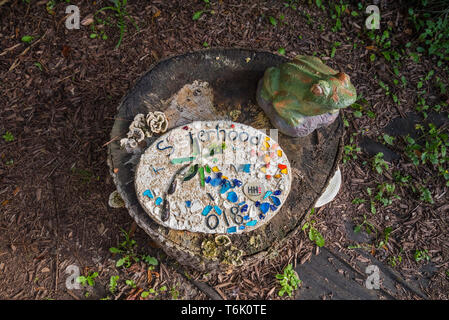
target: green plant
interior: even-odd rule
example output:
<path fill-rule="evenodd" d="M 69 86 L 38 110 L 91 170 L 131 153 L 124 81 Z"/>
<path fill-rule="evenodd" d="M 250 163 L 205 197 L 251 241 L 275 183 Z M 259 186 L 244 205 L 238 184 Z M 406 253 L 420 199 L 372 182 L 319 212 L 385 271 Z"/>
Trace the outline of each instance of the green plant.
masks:
<path fill-rule="evenodd" d="M 268 17 L 270 23 L 274 26 L 276 27 L 278 23 L 277 19 L 271 16 Z"/>
<path fill-rule="evenodd" d="M 387 135 L 389 134 L 384 134 L 383 137 L 383 139 L 387 144 L 392 145 L 393 145 L 394 140 L 395 138 L 391 136 Z"/>
<path fill-rule="evenodd" d="M 194 14 L 192 16 L 192 20 L 195 21 L 199 19 L 204 13 L 209 12 L 213 14 L 214 12 L 213 10 L 209 10 L 210 4 L 210 0 L 203 0 L 204 6 L 205 7 L 201 10 L 194 12 Z"/>
<path fill-rule="evenodd" d="M 400 171 L 394 171 L 393 173 L 393 177 L 395 181 L 396 182 L 400 183 L 402 185 L 408 185 L 411 179 L 411 177 L 410 175 L 404 176 L 402 176 Z"/>
<path fill-rule="evenodd" d="M 390 235 L 392 231 L 392 228 L 390 227 L 386 227 L 383 232 L 383 238 L 379 243 L 377 246 L 377 249 L 382 248 L 386 248 L 386 246 L 388 243 Z"/>
<path fill-rule="evenodd" d="M 120 229 L 125 239 L 123 242 L 119 243 L 119 247 L 112 247 L 108 250 L 114 254 L 121 254 L 121 258 L 116 262 L 116 267 L 125 266 L 123 267 L 128 268 L 135 262 L 141 261 L 136 252 L 136 241 L 130 238 L 129 233 L 122 229 Z"/>
<path fill-rule="evenodd" d="M 379 152 L 373 157 L 372 162 L 372 166 L 375 171 L 379 174 L 382 174 L 384 169 L 388 171 L 389 169 L 389 164 L 383 159 L 384 155 L 382 152 Z"/>
<path fill-rule="evenodd" d="M 333 58 L 335 55 L 336 51 L 339 46 L 341 46 L 341 42 L 334 42 L 332 48 L 330 57 Z"/>
<path fill-rule="evenodd" d="M 285 48 L 282 47 L 278 49 L 278 53 L 282 55 L 285 55 L 286 51 Z"/>
<path fill-rule="evenodd" d="M 23 36 L 21 39 L 22 42 L 29 44 L 34 40 L 34 37 L 29 35 L 25 35 L 27 36 Z"/>
<path fill-rule="evenodd" d="M 375 226 L 368 222 L 367 217 L 366 215 L 363 215 L 363 221 L 359 224 L 354 227 L 354 232 L 356 233 L 360 232 L 363 226 L 365 226 L 365 229 L 368 234 L 370 234 L 376 232 Z"/>
<path fill-rule="evenodd" d="M 14 141 L 14 135 L 9 131 L 6 132 L 6 133 L 2 135 L 2 138 L 5 140 L 3 141 L 9 142 Z"/>
<path fill-rule="evenodd" d="M 425 187 L 421 187 L 419 188 L 420 194 L 420 200 L 426 202 L 433 204 L 434 202 L 433 198 L 432 197 L 431 193 L 429 189 Z"/>
<path fill-rule="evenodd" d="M 135 287 L 136 289 L 136 285 L 134 281 L 132 280 L 125 280 L 126 285 L 127 285 L 134 289 Z"/>
<path fill-rule="evenodd" d="M 84 286 L 87 284 L 90 286 L 94 286 L 95 284 L 95 283 L 94 279 L 98 276 L 98 272 L 92 272 L 85 276 L 80 276 L 76 278 L 76 281 Z"/>
<path fill-rule="evenodd" d="M 331 30 L 334 32 L 340 31 L 342 28 L 342 23 L 341 19 L 342 15 L 346 12 L 349 6 L 350 5 L 345 4 L 344 5 L 342 0 L 337 4 L 336 2 L 332 8 L 332 6 L 330 7 L 332 12 L 331 14 L 331 18 L 335 20 L 335 25 Z"/>
<path fill-rule="evenodd" d="M 357 153 L 360 153 L 361 151 L 360 147 L 359 147 L 355 144 L 354 143 L 354 139 L 352 135 L 350 138 L 349 145 L 345 145 L 344 148 L 343 153 L 344 151 L 343 159 L 343 163 L 345 163 L 350 160 L 354 160 L 358 158 Z"/>
<path fill-rule="evenodd" d="M 449 176 L 448 167 L 449 157 L 447 152 L 447 148 L 449 145 L 449 138 L 448 133 L 444 132 L 444 128 L 437 129 L 435 125 L 429 122 L 428 129 L 421 125 L 417 125 L 416 128 L 422 132 L 422 135 L 416 140 L 410 137 L 406 137 L 407 146 L 405 150 L 406 154 L 411 160 L 415 166 L 422 165 L 431 165 L 438 170 L 439 174 L 446 180 L 446 186 L 449 186 Z M 417 143 L 421 141 L 421 145 Z"/>
<path fill-rule="evenodd" d="M 416 262 L 421 262 L 419 261 L 425 260 L 430 261 L 430 256 L 428 254 L 428 250 L 426 249 L 424 250 L 416 250 L 414 254 L 414 258 Z"/>
<path fill-rule="evenodd" d="M 417 32 L 421 32 L 418 37 L 418 46 L 416 50 L 421 53 L 427 52 L 428 55 L 435 55 L 441 60 L 449 61 L 449 21 L 448 17 L 449 13 L 448 5 L 447 1 L 422 1 L 420 9 L 421 13 L 418 17 L 413 8 L 409 8 L 409 18 L 413 23 Z M 425 46 L 426 48 L 422 47 L 421 45 Z"/>
<path fill-rule="evenodd" d="M 378 190 L 378 191 L 374 198 L 374 199 L 383 204 L 383 206 L 387 206 L 392 204 L 393 199 L 400 199 L 400 196 L 394 194 L 395 188 L 395 184 L 383 183 L 377 186 Z"/>
<path fill-rule="evenodd" d="M 34 64 L 42 73 L 43 69 L 42 64 L 38 62 L 35 62 Z"/>
<path fill-rule="evenodd" d="M 389 260 L 389 264 L 393 267 L 395 267 L 402 263 L 402 257 L 401 253 L 402 253 L 402 248 L 401 251 L 398 255 L 396 255 L 390 256 Z"/>
<path fill-rule="evenodd" d="M 179 286 L 179 283 L 178 283 L 170 289 L 170 293 L 173 300 L 177 300 L 179 297 L 180 293 L 177 289 L 177 286 Z"/>
<path fill-rule="evenodd" d="M 94 21 L 91 26 L 92 33 L 90 35 L 91 38 L 96 38 L 100 36 L 104 41 L 108 38 L 106 34 L 102 29 L 98 29 L 97 25 L 100 23 L 111 24 L 108 18 L 104 19 L 98 18 L 97 15 L 103 12 L 112 11 L 117 21 L 117 27 L 119 28 L 120 34 L 119 39 L 116 45 L 116 49 L 120 46 L 124 35 L 127 29 L 125 18 L 127 18 L 139 32 L 139 28 L 135 22 L 130 16 L 126 8 L 127 0 L 108 0 L 113 3 L 113 6 L 107 6 L 100 9 L 95 12 L 94 17 Z"/>
<path fill-rule="evenodd" d="M 278 293 L 278 295 L 282 297 L 286 292 L 290 298 L 291 297 L 293 292 L 293 291 L 297 289 L 299 284 L 302 282 L 299 278 L 297 274 L 293 269 L 292 264 L 288 264 L 284 269 L 282 274 L 276 274 L 276 279 L 278 279 L 281 286 L 281 288 Z"/>
<path fill-rule="evenodd" d="M 148 265 L 153 266 L 157 266 L 158 264 L 158 260 L 155 258 L 148 255 L 142 255 L 142 260 L 148 264 Z"/>
<path fill-rule="evenodd" d="M 116 276 L 112 276 L 110 277 L 109 286 L 109 290 L 113 295 L 116 290 L 118 283 L 117 283 L 119 279 L 119 277 L 117 274 Z"/>
<path fill-rule="evenodd" d="M 325 240 L 324 238 L 318 230 L 313 226 L 316 222 L 315 220 L 310 220 L 303 225 L 302 230 L 305 231 L 308 229 L 309 229 L 308 235 L 310 240 L 314 242 L 317 246 L 322 247 L 325 245 Z"/>

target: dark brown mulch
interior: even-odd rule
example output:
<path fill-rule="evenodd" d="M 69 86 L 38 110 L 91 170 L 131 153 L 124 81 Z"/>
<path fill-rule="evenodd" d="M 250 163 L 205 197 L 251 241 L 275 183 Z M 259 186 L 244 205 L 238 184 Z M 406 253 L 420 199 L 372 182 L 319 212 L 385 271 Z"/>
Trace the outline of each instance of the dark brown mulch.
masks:
<path fill-rule="evenodd" d="M 416 98 L 416 83 L 436 65 L 436 60 L 422 56 L 420 64 L 406 60 L 399 70 L 408 80 L 407 88 L 393 89 L 402 104 L 398 105 L 378 87 L 378 79 L 393 87 L 391 67 L 380 56 L 372 63 L 370 40 L 362 34 L 363 12 L 357 19 L 345 14 L 342 32 L 330 32 L 334 22 L 315 6 L 302 3 L 297 11 L 284 7 L 281 1 L 211 1 L 214 13 L 206 11 L 198 21 L 192 21 L 193 12 L 204 9 L 203 1 L 135 1 L 126 7 L 141 29 L 137 32 L 130 23 L 120 49 L 114 49 L 118 36 L 117 28 L 105 27 L 109 40 L 89 39 L 90 27 L 82 26 L 80 30 L 68 30 L 64 27 L 65 3 L 58 3 L 53 16 L 46 11 L 46 1 L 34 1 L 30 4 L 16 0 L 0 6 L 0 133 L 10 131 L 15 139 L 11 142 L 1 140 L 0 193 L 0 299 L 60 299 L 85 298 L 84 291 L 65 290 L 65 268 L 71 264 L 79 266 L 83 272 L 99 271 L 97 290 L 90 297 L 101 298 L 110 295 L 107 291 L 110 276 L 120 274 L 121 280 L 134 279 L 140 288 L 146 287 L 143 267 L 138 264 L 131 270 L 118 270 L 108 249 L 121 241 L 120 228 L 132 230 L 133 222 L 124 209 L 114 210 L 107 206 L 108 194 L 115 189 L 106 166 L 106 148 L 117 105 L 126 92 L 149 67 L 161 58 L 202 48 L 205 41 L 209 46 L 254 48 L 275 52 L 283 46 L 288 56 L 317 53 L 333 67 L 344 70 L 351 76 L 359 94 L 366 98 L 377 118 L 355 117 L 351 108 L 343 112 L 350 125 L 347 129 L 347 144 L 352 133 L 372 138 L 376 140 L 382 129 L 394 118 L 414 109 Z M 355 205 L 350 202 L 364 193 L 366 188 L 391 179 L 391 171 L 379 176 L 363 165 L 371 159 L 363 153 L 359 158 L 342 166 L 345 184 L 336 200 L 315 214 L 316 226 L 326 239 L 327 245 L 355 256 L 357 251 L 345 249 L 354 241 L 349 240 L 345 222 L 358 222 L 366 213 L 380 234 L 388 226 L 394 228 L 386 247 L 371 252 L 386 263 L 403 249 L 403 261 L 395 268 L 408 277 L 421 276 L 424 263 L 415 263 L 413 256 L 415 249 L 427 249 L 435 268 L 424 290 L 434 299 L 448 298 L 448 251 L 447 186 L 427 169 L 416 170 L 405 156 L 391 165 L 421 181 L 425 178 L 435 200 L 433 205 L 425 204 L 405 187 L 399 187 L 400 200 L 370 216 L 367 205 Z M 304 262 L 319 250 L 300 231 L 281 252 L 273 252 L 270 259 L 241 273 L 215 276 L 203 275 L 188 271 L 194 278 L 206 280 L 226 299 L 276 298 L 278 289 L 274 276 L 289 262 Z M 160 277 L 150 286 L 186 288 L 180 292 L 180 297 L 201 299 L 206 297 L 189 286 L 185 278 L 171 270 L 172 261 L 151 245 L 149 238 L 137 229 L 133 234 L 141 251 L 156 256 L 163 264 L 157 268 Z M 381 3 L 383 29 L 389 24 L 394 30 L 392 45 L 400 49 L 414 37 L 403 32 L 411 27 L 399 5 Z M 82 19 L 100 8 L 108 1 L 70 1 L 80 6 Z M 114 298 L 138 298 L 138 291 L 122 283 Z M 30 45 L 20 42 L 25 34 L 36 38 Z M 341 41 L 334 58 L 330 58 L 332 46 L 337 41 Z M 279 18 L 276 28 L 269 23 L 268 15 Z M 435 95 L 431 86 L 424 84 L 430 96 Z M 445 80 L 441 67 L 435 72 Z M 372 239 L 371 245 L 380 239 Z"/>

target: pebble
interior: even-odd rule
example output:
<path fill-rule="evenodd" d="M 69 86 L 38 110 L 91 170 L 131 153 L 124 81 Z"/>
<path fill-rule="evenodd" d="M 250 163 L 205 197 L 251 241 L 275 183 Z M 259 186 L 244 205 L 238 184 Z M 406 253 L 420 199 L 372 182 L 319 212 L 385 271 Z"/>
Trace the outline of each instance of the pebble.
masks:
<path fill-rule="evenodd" d="M 238 201 L 238 197 L 236 193 L 234 191 L 230 191 L 227 195 L 227 200 L 233 203 L 237 202 Z"/>
<path fill-rule="evenodd" d="M 269 197 L 272 193 L 272 191 L 267 191 L 264 196 L 263 199 L 265 199 Z"/>
<path fill-rule="evenodd" d="M 279 206 L 281 203 L 280 199 L 279 198 L 275 196 L 271 196 L 270 198 L 275 206 Z"/>
<path fill-rule="evenodd" d="M 215 187 L 221 184 L 221 179 L 219 178 L 214 178 L 210 180 L 210 185 L 214 187 Z"/>
<path fill-rule="evenodd" d="M 236 226 L 232 226 L 234 227 L 231 227 L 227 229 L 227 233 L 235 233 L 237 229 Z"/>
<path fill-rule="evenodd" d="M 222 214 L 222 210 L 217 206 L 216 205 L 213 207 L 215 211 L 218 215 L 220 215 Z"/>
<path fill-rule="evenodd" d="M 143 194 L 145 196 L 147 196 L 151 199 L 155 198 L 154 197 L 150 190 L 148 189 L 144 191 Z"/>
<path fill-rule="evenodd" d="M 203 209 L 202 214 L 203 216 L 207 216 L 207 214 L 211 211 L 212 207 L 213 206 L 208 205 Z"/>
<path fill-rule="evenodd" d="M 260 206 L 260 208 L 261 212 L 265 214 L 270 208 L 270 203 L 266 202 L 264 204 L 263 202 Z"/>
<path fill-rule="evenodd" d="M 250 227 L 251 226 L 255 226 L 256 225 L 258 221 L 257 220 L 253 220 L 248 222 L 247 221 L 246 226 Z"/>

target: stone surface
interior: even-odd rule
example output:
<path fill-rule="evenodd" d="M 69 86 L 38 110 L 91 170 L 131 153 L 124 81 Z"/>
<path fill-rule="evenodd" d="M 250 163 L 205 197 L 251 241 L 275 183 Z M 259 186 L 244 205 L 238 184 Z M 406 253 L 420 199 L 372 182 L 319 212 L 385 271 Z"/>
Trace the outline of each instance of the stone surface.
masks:
<path fill-rule="evenodd" d="M 219 218 L 217 226 L 208 224 L 208 216 L 213 209 L 220 217 L 223 210 L 227 210 L 226 200 L 234 205 L 238 202 L 248 202 L 242 213 L 260 197 L 250 195 L 251 188 L 261 194 L 263 190 L 267 190 L 264 197 L 266 199 L 281 187 L 286 191 L 278 197 L 271 198 L 274 206 L 264 205 L 261 209 L 264 214 L 269 212 L 262 223 L 257 223 L 257 228 L 269 222 L 279 210 L 289 194 L 291 178 L 287 156 L 282 151 L 280 158 L 276 153 L 267 157 L 268 150 L 265 146 L 277 145 L 276 150 L 281 150 L 279 145 L 264 133 L 249 126 L 229 121 L 197 121 L 184 126 L 174 128 L 158 138 L 149 146 L 141 157 L 135 173 L 135 186 L 138 199 L 144 210 L 158 223 L 171 229 L 208 233 L 223 233 L 230 227 L 224 220 L 224 216 Z M 169 204 L 196 200 L 200 201 L 206 205 L 201 209 L 202 218 L 198 218 L 197 207 L 184 214 L 179 213 L 180 209 Z M 264 167 L 270 164 L 266 170 L 273 173 L 279 170 L 284 173 L 278 181 L 256 177 L 256 173 L 260 167 Z M 146 190 L 153 190 L 160 187 L 162 191 L 154 203 L 146 194 Z M 236 172 L 233 168 L 249 163 L 255 170 L 249 172 Z M 249 158 L 251 149 L 257 149 L 260 155 L 252 163 Z M 214 177 L 206 184 L 203 176 L 209 169 Z M 241 228 L 242 223 L 239 219 L 238 230 L 246 232 L 255 228 Z M 155 213 L 155 207 L 164 203 L 164 209 Z M 194 144 L 199 151 L 196 156 L 192 152 Z M 161 171 L 150 170 L 154 167 L 165 169 Z"/>

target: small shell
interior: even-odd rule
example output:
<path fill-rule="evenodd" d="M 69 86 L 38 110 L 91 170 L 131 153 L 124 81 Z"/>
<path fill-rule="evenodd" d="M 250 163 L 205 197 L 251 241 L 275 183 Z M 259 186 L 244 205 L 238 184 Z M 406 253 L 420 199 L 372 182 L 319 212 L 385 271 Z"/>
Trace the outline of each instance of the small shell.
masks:
<path fill-rule="evenodd" d="M 144 140 L 145 136 L 145 135 L 142 129 L 138 128 L 134 128 L 128 132 L 128 137 L 130 138 L 134 138 L 137 143 L 138 143 Z"/>
<path fill-rule="evenodd" d="M 108 203 L 110 207 L 115 208 L 121 208 L 125 207 L 125 204 L 123 200 L 117 191 L 117 189 L 110 194 Z"/>
<path fill-rule="evenodd" d="M 167 129 L 168 125 L 168 121 L 164 113 L 159 111 L 155 111 L 153 114 L 153 112 L 149 112 L 146 118 L 147 124 L 150 128 L 150 130 L 154 133 L 164 133 Z"/>
<path fill-rule="evenodd" d="M 134 122 L 142 124 L 144 127 L 145 123 L 145 115 L 141 113 L 137 114 L 134 118 Z"/>

